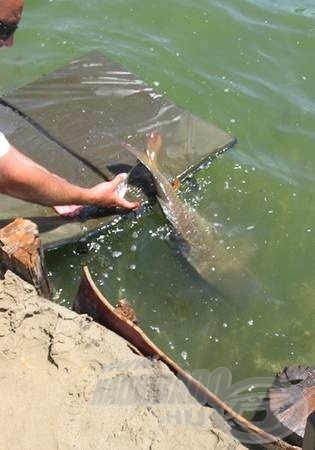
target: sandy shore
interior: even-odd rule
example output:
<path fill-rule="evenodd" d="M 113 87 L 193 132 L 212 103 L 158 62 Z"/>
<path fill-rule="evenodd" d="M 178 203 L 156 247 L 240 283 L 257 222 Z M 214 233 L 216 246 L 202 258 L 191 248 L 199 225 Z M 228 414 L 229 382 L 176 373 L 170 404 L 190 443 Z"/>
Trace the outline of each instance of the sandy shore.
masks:
<path fill-rule="evenodd" d="M 102 449 L 225 449 L 234 450 L 245 448 L 232 437 L 220 416 L 213 410 L 201 407 L 190 395 L 185 387 L 162 362 L 150 360 L 134 354 L 123 339 L 92 321 L 87 316 L 81 316 L 61 306 L 38 297 L 33 288 L 9 271 L 0 285 L 0 421 L 1 425 L 0 446 L 1 450 Z"/>

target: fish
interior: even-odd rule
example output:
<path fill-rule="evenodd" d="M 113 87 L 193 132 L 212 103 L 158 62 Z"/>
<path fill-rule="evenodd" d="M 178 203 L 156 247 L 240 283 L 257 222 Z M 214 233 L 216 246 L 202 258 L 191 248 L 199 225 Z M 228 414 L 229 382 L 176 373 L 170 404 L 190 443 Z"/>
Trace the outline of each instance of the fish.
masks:
<path fill-rule="evenodd" d="M 214 224 L 207 221 L 197 213 L 197 211 L 190 205 L 182 201 L 176 193 L 172 184 L 168 179 L 159 169 L 157 161 L 158 155 L 161 149 L 162 141 L 161 135 L 157 132 L 152 132 L 149 137 L 147 143 L 146 148 L 142 151 L 136 148 L 129 143 L 121 143 L 123 147 L 137 158 L 150 172 L 153 179 L 156 191 L 156 197 L 163 213 L 168 222 L 172 227 L 177 249 L 194 270 L 204 280 L 209 284 L 222 289 L 223 285 L 227 286 L 227 279 L 241 280 L 243 264 L 240 264 L 239 258 L 233 254 L 231 250 L 220 237 Z M 230 290 L 234 291 L 235 285 Z"/>

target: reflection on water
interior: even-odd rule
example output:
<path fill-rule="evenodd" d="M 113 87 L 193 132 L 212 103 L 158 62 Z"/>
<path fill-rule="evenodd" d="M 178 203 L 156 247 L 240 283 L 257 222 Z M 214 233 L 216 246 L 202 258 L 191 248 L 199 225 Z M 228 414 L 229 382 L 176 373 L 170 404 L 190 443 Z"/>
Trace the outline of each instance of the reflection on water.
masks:
<path fill-rule="evenodd" d="M 226 298 L 203 282 L 176 254 L 169 244 L 169 230 L 157 206 L 138 220 L 124 220 L 86 242 L 87 254 L 75 246 L 48 253 L 48 265 L 62 300 L 72 299 L 78 287 L 82 262 L 87 262 L 97 283 L 110 300 L 125 297 L 136 306 L 141 325 L 153 339 L 175 359 L 190 369 L 212 369 L 223 365 L 232 371 L 234 380 L 260 375 L 271 375 L 285 365 L 297 363 L 314 364 L 314 325 L 315 311 L 314 250 L 315 246 L 314 143 L 315 104 L 313 50 L 315 9 L 312 1 L 290 0 L 283 2 L 247 0 L 155 1 L 106 1 L 106 8 L 95 0 L 84 2 L 41 2 L 37 0 L 26 6 L 25 14 L 13 49 L 1 50 L 4 64 L 1 72 L 2 90 L 7 91 L 34 79 L 91 50 L 104 51 L 180 105 L 238 137 L 237 147 L 197 174 L 194 180 L 183 184 L 181 194 L 207 221 L 214 222 L 229 242 L 244 242 L 251 249 L 247 265 L 249 278 L 262 287 L 255 298 L 239 296 Z"/>

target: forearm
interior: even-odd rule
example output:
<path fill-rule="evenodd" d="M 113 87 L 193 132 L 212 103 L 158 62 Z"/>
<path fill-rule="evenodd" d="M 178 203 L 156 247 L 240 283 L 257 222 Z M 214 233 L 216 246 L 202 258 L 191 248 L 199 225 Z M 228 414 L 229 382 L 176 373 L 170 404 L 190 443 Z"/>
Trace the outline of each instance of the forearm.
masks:
<path fill-rule="evenodd" d="M 58 204 L 63 205 L 75 203 L 76 204 L 84 204 L 93 203 L 89 189 L 85 189 L 74 185 L 54 174 L 48 171 L 12 147 L 7 155 L 0 159 L 0 191 L 5 194 L 31 202 L 37 203 L 48 206 L 52 206 Z"/>
<path fill-rule="evenodd" d="M 117 207 L 129 209 L 134 209 L 139 206 L 138 202 L 131 202 L 118 195 L 117 189 L 119 185 L 125 181 L 127 174 L 119 174 L 112 180 L 108 182 L 102 182 L 90 188 L 83 188 L 72 184 L 57 175 L 50 172 L 11 146 L 7 153 L 0 157 L 0 193 L 6 194 L 23 200 L 48 206 L 54 206 L 56 211 L 60 213 L 55 207 L 62 205 L 95 205 L 103 207 Z"/>

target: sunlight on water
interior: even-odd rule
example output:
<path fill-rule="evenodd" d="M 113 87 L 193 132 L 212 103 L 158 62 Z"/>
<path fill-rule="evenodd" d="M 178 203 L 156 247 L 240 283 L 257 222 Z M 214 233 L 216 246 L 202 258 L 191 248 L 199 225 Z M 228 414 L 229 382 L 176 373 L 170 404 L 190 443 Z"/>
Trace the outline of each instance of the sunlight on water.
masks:
<path fill-rule="evenodd" d="M 61 302 L 70 305 L 78 288 L 82 264 L 87 263 L 97 284 L 113 303 L 124 296 L 136 307 L 141 326 L 157 344 L 188 369 L 213 369 L 221 366 L 230 368 L 235 380 L 260 375 L 270 375 L 290 364 L 314 364 L 314 300 L 315 292 L 314 269 L 315 227 L 314 198 L 314 144 L 315 102 L 313 57 L 315 22 L 315 9 L 312 1 L 202 0 L 196 3 L 189 0 L 116 2 L 66 2 L 37 0 L 28 5 L 13 49 L 2 49 L 1 92 L 7 92 L 61 66 L 88 51 L 103 51 L 180 105 L 238 137 L 238 146 L 201 170 L 182 185 L 179 195 L 210 223 L 214 223 L 226 245 L 246 248 L 248 255 L 243 271 L 246 276 L 238 296 L 228 297 L 204 282 L 175 251 L 171 243 L 170 229 L 157 206 L 139 218 L 125 218 L 92 238 L 47 254 L 47 262 Z"/>

